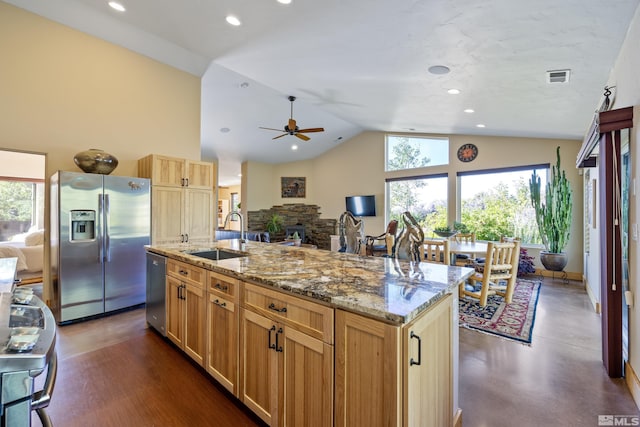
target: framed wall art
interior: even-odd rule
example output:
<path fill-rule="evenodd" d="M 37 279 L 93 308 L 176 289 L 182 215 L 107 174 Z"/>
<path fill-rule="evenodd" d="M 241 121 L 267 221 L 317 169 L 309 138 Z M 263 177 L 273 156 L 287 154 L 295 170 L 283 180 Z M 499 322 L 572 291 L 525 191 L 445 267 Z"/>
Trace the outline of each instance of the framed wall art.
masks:
<path fill-rule="evenodd" d="M 306 177 L 281 177 L 281 198 L 306 198 Z"/>

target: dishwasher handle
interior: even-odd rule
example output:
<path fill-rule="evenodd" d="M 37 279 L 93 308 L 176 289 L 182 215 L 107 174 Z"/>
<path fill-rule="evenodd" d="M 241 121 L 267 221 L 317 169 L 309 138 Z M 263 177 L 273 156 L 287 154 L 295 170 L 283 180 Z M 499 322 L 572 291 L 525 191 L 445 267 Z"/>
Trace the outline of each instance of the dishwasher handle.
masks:
<path fill-rule="evenodd" d="M 57 356 L 55 351 L 54 351 L 49 361 L 48 366 L 47 373 L 43 389 L 33 394 L 31 405 L 32 409 L 38 410 L 46 407 L 49 405 L 55 384 L 57 375 Z M 39 410 L 37 415 L 41 416 Z"/>

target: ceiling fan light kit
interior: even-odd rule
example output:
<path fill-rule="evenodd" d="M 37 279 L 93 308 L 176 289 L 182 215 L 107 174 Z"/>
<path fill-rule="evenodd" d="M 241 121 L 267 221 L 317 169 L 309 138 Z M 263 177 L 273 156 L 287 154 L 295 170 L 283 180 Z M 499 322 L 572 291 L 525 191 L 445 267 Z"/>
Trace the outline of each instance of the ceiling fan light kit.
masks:
<path fill-rule="evenodd" d="M 283 129 L 279 129 L 263 127 L 260 127 L 260 129 L 272 130 L 284 133 L 273 138 L 274 140 L 288 135 L 296 136 L 298 138 L 304 141 L 309 141 L 311 137 L 304 135 L 305 133 L 322 132 L 324 131 L 324 128 L 315 128 L 299 129 L 296 122 L 293 118 L 293 103 L 297 98 L 294 96 L 288 96 L 288 100 L 290 101 L 291 105 L 291 110 L 290 117 L 287 124 L 285 125 Z"/>

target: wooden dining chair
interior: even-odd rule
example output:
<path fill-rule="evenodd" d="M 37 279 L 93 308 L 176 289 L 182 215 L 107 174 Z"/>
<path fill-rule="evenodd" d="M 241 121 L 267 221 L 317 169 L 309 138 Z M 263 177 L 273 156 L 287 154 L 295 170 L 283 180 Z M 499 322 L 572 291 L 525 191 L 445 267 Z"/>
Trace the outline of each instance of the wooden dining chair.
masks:
<path fill-rule="evenodd" d="M 449 250 L 450 241 L 446 239 L 426 239 L 423 241 L 424 255 L 424 261 L 430 263 L 434 263 L 447 264 L 447 265 L 451 262 L 450 255 L 450 248 Z"/>
<path fill-rule="evenodd" d="M 459 289 L 459 297 L 468 296 L 479 299 L 479 303 L 482 307 L 486 306 L 488 297 L 490 295 L 496 294 L 504 297 L 506 303 L 511 303 L 517 275 L 520 250 L 520 241 L 512 242 L 489 242 L 482 271 L 477 271 L 468 279 L 470 283 L 469 289 L 463 282 Z"/>
<path fill-rule="evenodd" d="M 466 266 L 474 262 L 474 254 L 457 253 L 455 257 L 455 265 L 462 266 Z M 476 243 L 476 237 L 475 233 L 457 233 L 453 238 L 459 243 Z"/>

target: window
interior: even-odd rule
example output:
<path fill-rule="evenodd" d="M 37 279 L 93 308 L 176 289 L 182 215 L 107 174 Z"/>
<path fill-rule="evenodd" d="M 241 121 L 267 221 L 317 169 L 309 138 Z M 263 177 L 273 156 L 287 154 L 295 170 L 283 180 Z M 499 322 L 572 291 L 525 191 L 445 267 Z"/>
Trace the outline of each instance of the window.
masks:
<path fill-rule="evenodd" d="M 437 175 L 389 179 L 387 181 L 388 219 L 401 220 L 402 212 L 409 211 L 422 227 L 426 236 L 435 226 L 446 225 L 447 221 L 447 185 L 448 177 L 446 173 Z"/>
<path fill-rule="evenodd" d="M 240 211 L 240 201 L 238 195 L 238 193 L 230 193 L 230 205 L 231 203 L 230 210 L 232 212 L 236 212 Z"/>
<path fill-rule="evenodd" d="M 40 182 L 34 182 L 23 180 L 0 180 L 0 241 L 6 241 L 18 239 L 19 235 L 27 232 L 32 226 L 41 225 L 44 211 L 44 183 Z"/>
<path fill-rule="evenodd" d="M 401 136 L 386 135 L 386 171 L 404 170 L 420 168 L 430 166 L 445 165 L 449 163 L 449 138 Z"/>
<path fill-rule="evenodd" d="M 535 219 L 535 214 L 530 201 L 529 182 L 532 172 L 536 170 L 541 179 L 542 186 L 545 187 L 549 168 L 549 164 L 522 167 L 458 173 L 460 193 L 460 221 L 476 234 L 477 240 L 497 241 L 503 235 L 520 237 L 523 243 L 534 244 L 542 244 L 538 231 Z"/>

